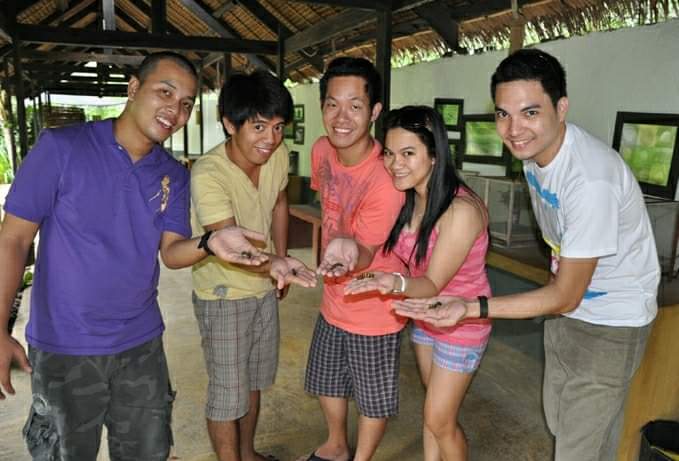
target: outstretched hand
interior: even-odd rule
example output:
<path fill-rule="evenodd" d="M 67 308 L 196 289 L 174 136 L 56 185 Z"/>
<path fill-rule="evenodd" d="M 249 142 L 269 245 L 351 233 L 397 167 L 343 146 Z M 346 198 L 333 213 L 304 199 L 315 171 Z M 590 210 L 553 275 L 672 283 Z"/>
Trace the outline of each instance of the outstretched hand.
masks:
<path fill-rule="evenodd" d="M 215 254 L 219 258 L 227 262 L 245 265 L 253 265 L 257 266 L 262 264 L 268 260 L 268 256 L 264 254 L 252 244 L 249 240 L 264 242 L 266 237 L 261 233 L 237 226 L 227 226 L 212 233 L 208 241 L 208 246 Z"/>
<path fill-rule="evenodd" d="M 398 315 L 424 321 L 436 327 L 448 327 L 453 326 L 465 318 L 467 311 L 467 306 L 463 298 L 448 296 L 439 296 L 430 298 L 410 298 L 393 302 L 392 307 Z"/>
<path fill-rule="evenodd" d="M 316 271 L 320 275 L 331 277 L 339 277 L 352 271 L 355 267 L 358 261 L 359 253 L 358 245 L 355 240 L 348 238 L 334 238 L 328 245 L 325 251 L 321 262 Z"/>
<path fill-rule="evenodd" d="M 344 295 L 350 295 L 374 291 L 378 291 L 382 294 L 391 294 L 396 286 L 396 276 L 391 273 L 374 271 L 370 272 L 365 272 L 360 274 L 350 281 L 344 288 Z"/>
<path fill-rule="evenodd" d="M 306 265 L 296 258 L 288 256 L 286 257 L 279 257 L 277 256 L 272 258 L 271 264 L 270 275 L 276 282 L 278 290 L 282 290 L 286 285 L 293 283 L 306 288 L 315 287 L 317 281 L 315 272 L 307 267 Z"/>
<path fill-rule="evenodd" d="M 17 363 L 22 370 L 28 373 L 32 372 L 25 350 L 21 344 L 13 338 L 9 336 L 0 337 L 0 400 L 4 400 L 6 397 L 5 393 L 9 395 L 14 395 L 15 391 L 11 383 L 11 366 L 13 361 Z"/>

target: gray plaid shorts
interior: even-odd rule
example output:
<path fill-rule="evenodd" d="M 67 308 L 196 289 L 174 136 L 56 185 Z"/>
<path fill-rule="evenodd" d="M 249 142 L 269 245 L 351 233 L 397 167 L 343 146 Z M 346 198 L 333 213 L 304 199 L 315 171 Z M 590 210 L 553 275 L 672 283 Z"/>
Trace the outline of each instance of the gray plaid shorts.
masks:
<path fill-rule="evenodd" d="M 309 354 L 305 379 L 305 391 L 315 395 L 343 398 L 354 397 L 360 414 L 372 418 L 385 418 L 398 414 L 399 395 L 400 332 L 377 336 L 353 334 L 329 324 L 320 314 L 314 332 Z"/>
<path fill-rule="evenodd" d="M 193 295 L 194 312 L 198 323 L 209 380 L 205 416 L 212 421 L 229 421 L 239 419 L 247 413 L 249 406 L 249 391 L 261 390 L 274 384 L 278 364 L 279 346 L 279 326 L 278 305 L 275 290 L 261 298 L 252 297 L 235 300 L 203 300 Z"/>
<path fill-rule="evenodd" d="M 29 358 L 33 371 L 31 376 L 33 399 L 28 420 L 22 431 L 29 451 L 35 461 L 95 461 L 100 444 L 102 424 L 108 428 L 109 453 L 111 461 L 166 461 L 169 454 L 172 438 L 170 423 L 174 392 L 170 389 L 168 371 L 161 336 L 141 345 L 117 354 L 97 356 L 74 356 L 48 353 L 29 346 Z"/>

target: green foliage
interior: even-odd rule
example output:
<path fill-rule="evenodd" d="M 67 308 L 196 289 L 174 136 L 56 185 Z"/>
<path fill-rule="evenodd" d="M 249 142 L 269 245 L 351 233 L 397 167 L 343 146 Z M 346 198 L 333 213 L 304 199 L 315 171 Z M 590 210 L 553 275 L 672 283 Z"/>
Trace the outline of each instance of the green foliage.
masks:
<path fill-rule="evenodd" d="M 4 152 L 0 152 L 0 184 L 8 184 L 12 182 L 13 178 L 13 173 L 10 162 Z M 2 138 L 0 135 L 0 139 Z"/>
<path fill-rule="evenodd" d="M 88 121 L 97 120 L 102 120 L 110 118 L 114 118 L 118 117 L 124 108 L 124 104 L 117 104 L 119 105 L 105 106 L 84 106 L 86 118 Z"/>

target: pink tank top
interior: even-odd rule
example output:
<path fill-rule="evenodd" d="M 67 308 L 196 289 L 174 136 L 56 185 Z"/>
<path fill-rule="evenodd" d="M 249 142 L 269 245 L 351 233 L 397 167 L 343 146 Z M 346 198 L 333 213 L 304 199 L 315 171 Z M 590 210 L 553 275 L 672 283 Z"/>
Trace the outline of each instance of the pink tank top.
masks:
<path fill-rule="evenodd" d="M 453 295 L 471 299 L 481 296 L 491 297 L 491 292 L 485 266 L 485 260 L 489 242 L 488 230 L 484 230 L 476 239 L 465 260 L 454 276 L 442 290 L 440 295 Z M 453 327 L 445 328 L 437 328 L 427 323 L 416 320 L 416 325 L 438 340 L 443 342 L 473 346 L 481 346 L 487 342 L 491 331 L 491 324 L 489 319 L 469 319 Z M 412 232 L 402 231 L 394 248 L 394 253 L 406 263 L 411 277 L 417 277 L 425 275 L 435 245 L 438 238 L 438 231 L 435 227 L 431 233 L 425 258 L 419 265 L 415 265 L 415 257 L 413 250 L 416 242 L 417 234 Z M 469 193 L 461 187 L 457 196 L 465 196 Z"/>

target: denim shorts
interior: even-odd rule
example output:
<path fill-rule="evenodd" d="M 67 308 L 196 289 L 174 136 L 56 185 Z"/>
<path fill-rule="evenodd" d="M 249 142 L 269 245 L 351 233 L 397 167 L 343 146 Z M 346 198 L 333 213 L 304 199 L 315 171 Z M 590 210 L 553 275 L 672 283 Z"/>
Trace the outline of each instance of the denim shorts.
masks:
<path fill-rule="evenodd" d="M 411 333 L 411 341 L 415 344 L 432 347 L 433 349 L 433 362 L 439 367 L 450 371 L 462 373 L 473 373 L 478 367 L 485 351 L 487 342 L 479 346 L 472 346 L 448 343 L 437 340 L 418 327 L 413 326 Z"/>

